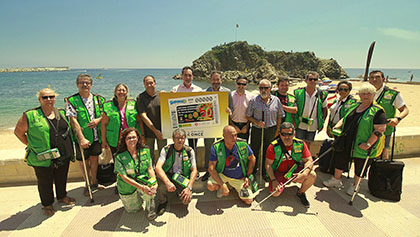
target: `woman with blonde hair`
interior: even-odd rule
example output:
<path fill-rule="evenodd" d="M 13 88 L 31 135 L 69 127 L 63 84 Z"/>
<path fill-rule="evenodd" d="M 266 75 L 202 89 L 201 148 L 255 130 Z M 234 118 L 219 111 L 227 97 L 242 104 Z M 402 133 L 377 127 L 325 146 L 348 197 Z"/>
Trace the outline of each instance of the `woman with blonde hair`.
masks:
<path fill-rule="evenodd" d="M 75 199 L 67 196 L 66 187 L 69 164 L 70 160 L 74 160 L 74 150 L 72 140 L 72 132 L 69 121 L 65 114 L 64 110 L 58 109 L 54 106 L 57 95 L 53 89 L 45 88 L 36 93 L 41 106 L 26 111 L 19 119 L 15 128 L 14 133 L 21 142 L 27 146 L 25 160 L 29 166 L 34 168 L 37 179 L 39 193 L 44 212 L 44 214 L 50 216 L 54 214 L 55 210 L 53 206 L 54 201 L 53 184 L 55 184 L 56 197 L 59 203 L 70 205 L 75 204 Z"/>

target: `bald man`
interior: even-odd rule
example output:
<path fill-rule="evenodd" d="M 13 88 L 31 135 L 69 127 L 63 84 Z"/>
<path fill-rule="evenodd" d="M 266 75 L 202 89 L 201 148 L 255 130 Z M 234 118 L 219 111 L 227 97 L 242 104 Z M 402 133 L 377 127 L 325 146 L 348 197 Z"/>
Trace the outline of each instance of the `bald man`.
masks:
<path fill-rule="evenodd" d="M 233 126 L 226 126 L 223 130 L 223 138 L 212 145 L 210 156 L 209 166 L 208 170 L 211 176 L 207 184 L 208 190 L 213 191 L 217 191 L 217 197 L 220 198 L 224 196 L 228 196 L 230 191 L 226 183 L 229 183 L 236 190 L 239 195 L 239 198 L 248 205 L 252 204 L 253 200 L 253 195 L 250 184 L 249 176 L 252 174 L 256 159 L 251 149 L 245 140 L 239 139 L 237 137 L 237 132 Z"/>

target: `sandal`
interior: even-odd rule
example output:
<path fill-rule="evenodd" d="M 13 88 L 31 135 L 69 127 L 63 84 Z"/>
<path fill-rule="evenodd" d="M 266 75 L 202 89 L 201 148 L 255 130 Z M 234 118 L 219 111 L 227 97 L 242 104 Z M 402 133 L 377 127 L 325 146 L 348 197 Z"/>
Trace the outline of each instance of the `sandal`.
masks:
<path fill-rule="evenodd" d="M 46 206 L 45 206 L 41 209 L 44 210 L 44 215 L 49 216 L 51 216 L 55 214 L 55 210 L 53 206 L 52 205 Z"/>
<path fill-rule="evenodd" d="M 65 197 L 57 201 L 60 203 L 63 203 L 67 205 L 74 205 L 76 200 L 75 199 L 71 197 L 65 196 Z"/>

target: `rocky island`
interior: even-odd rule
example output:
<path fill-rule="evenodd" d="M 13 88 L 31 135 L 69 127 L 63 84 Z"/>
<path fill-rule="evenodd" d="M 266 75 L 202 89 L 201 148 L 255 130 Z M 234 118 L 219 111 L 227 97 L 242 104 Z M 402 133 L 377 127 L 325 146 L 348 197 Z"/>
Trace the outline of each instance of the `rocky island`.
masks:
<path fill-rule="evenodd" d="M 27 68 L 0 68 L 0 72 L 38 72 L 55 71 L 68 71 L 69 69 L 69 67 L 31 67 Z"/>
<path fill-rule="evenodd" d="M 194 78 L 201 80 L 209 80 L 211 71 L 215 70 L 222 71 L 224 80 L 235 80 L 238 75 L 246 75 L 252 82 L 257 83 L 262 79 L 268 79 L 272 81 L 276 81 L 278 76 L 286 76 L 292 78 L 303 78 L 308 71 L 317 71 L 321 78 L 326 77 L 333 79 L 337 79 L 348 78 L 348 76 L 342 67 L 333 58 L 329 59 L 325 59 L 317 58 L 314 52 L 302 52 L 264 51 L 259 45 L 250 45 L 245 41 L 237 41 L 213 47 L 213 48 L 205 53 L 197 59 L 193 61 Z M 173 76 L 174 79 L 181 79 L 180 74 Z"/>

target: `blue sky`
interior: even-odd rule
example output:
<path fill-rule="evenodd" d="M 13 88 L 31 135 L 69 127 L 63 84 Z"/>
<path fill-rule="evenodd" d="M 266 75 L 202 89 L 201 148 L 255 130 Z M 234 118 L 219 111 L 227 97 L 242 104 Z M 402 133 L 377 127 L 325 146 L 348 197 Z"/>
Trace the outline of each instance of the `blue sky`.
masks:
<path fill-rule="evenodd" d="M 237 31 L 237 40 L 247 40 L 249 44 L 258 44 L 266 50 L 303 51 L 313 51 L 320 58 L 334 58 L 344 67 L 364 67 L 368 48 L 372 41 L 377 41 L 371 66 L 378 68 L 420 68 L 420 0 L 398 1 L 381 0 L 369 1 L 346 1 L 334 0 L 312 1 L 305 0 L 297 1 L 251 1 L 247 0 L 235 1 L 220 1 L 216 0 L 198 1 L 86 0 L 69 1 L 53 0 L 44 1 L 14 0 L 0 2 L 0 67 L 63 66 L 69 66 L 73 68 L 179 68 L 185 65 L 191 65 L 192 61 L 214 46 L 235 40 L 235 24 L 239 24 Z"/>

